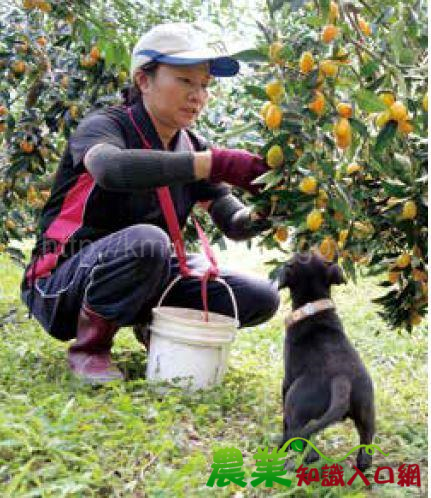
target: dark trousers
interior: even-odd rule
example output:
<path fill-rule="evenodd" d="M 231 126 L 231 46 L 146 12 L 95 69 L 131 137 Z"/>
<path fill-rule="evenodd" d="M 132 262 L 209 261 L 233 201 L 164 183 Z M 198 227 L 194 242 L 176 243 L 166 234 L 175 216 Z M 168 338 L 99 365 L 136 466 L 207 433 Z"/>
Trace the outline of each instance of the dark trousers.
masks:
<path fill-rule="evenodd" d="M 172 254 L 171 243 L 167 234 L 157 226 L 139 223 L 100 239 L 84 248 L 63 263 L 48 277 L 38 279 L 34 290 L 32 313 L 48 333 L 61 340 L 69 340 L 76 336 L 77 317 L 83 303 L 110 321 L 114 321 L 120 326 L 131 326 L 138 323 L 147 323 L 151 318 L 151 310 L 157 303 L 166 287 L 180 273 L 177 257 Z M 276 286 L 267 279 L 249 276 L 220 267 L 220 275 L 231 287 L 238 305 L 240 327 L 252 326 L 264 322 L 274 315 L 279 305 L 279 296 Z M 168 306 L 185 307 L 202 310 L 201 283 L 196 277 L 178 280 L 161 304 Z M 208 282 L 208 311 L 234 316 L 231 298 L 223 285 L 213 280 Z M 188 267 L 202 272 L 208 267 L 205 257 L 199 254 L 187 254 Z M 30 289 L 22 285 L 22 299 L 29 306 Z"/>

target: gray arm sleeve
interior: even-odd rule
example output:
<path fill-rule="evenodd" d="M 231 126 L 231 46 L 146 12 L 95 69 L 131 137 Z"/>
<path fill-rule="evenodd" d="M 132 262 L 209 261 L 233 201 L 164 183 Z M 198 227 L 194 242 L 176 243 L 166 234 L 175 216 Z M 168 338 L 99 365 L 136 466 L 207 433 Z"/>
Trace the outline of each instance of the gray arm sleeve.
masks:
<path fill-rule="evenodd" d="M 136 149 L 123 149 L 108 143 L 104 143 L 88 153 L 85 159 L 85 166 L 93 177 L 98 185 L 107 190 L 118 191 L 139 191 L 143 189 L 179 183 L 184 183 L 195 181 L 193 153 L 187 152 L 176 152 Z"/>
<path fill-rule="evenodd" d="M 250 217 L 250 210 L 232 194 L 228 194 L 214 201 L 210 207 L 209 212 L 213 220 L 220 230 L 229 238 L 236 241 L 246 240 L 271 227 L 271 222 L 265 219 L 253 220 Z"/>
<path fill-rule="evenodd" d="M 191 152 L 178 152 L 136 149 L 128 149 L 122 127 L 114 117 L 102 111 L 96 111 L 85 116 L 69 139 L 70 152 L 73 162 L 73 167 L 78 167 L 84 164 L 99 186 L 108 190 L 120 191 L 141 191 L 142 189 L 173 184 L 180 181 L 184 183 L 195 181 L 193 162 L 193 156 Z"/>

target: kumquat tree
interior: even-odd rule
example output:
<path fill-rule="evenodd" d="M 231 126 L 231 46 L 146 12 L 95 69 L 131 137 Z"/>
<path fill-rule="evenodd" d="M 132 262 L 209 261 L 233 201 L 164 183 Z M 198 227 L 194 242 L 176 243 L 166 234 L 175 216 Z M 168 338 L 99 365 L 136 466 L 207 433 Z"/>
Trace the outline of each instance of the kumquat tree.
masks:
<path fill-rule="evenodd" d="M 428 129 L 426 1 L 390 2 L 304 1 L 267 1 L 266 8 L 267 22 L 257 21 L 262 35 L 257 47 L 242 54 L 253 70 L 239 81 L 241 87 L 217 105 L 235 106 L 236 98 L 247 103 L 247 113 L 240 116 L 246 131 L 235 143 L 246 143 L 265 156 L 271 170 L 261 178 L 266 185 L 258 196 L 248 199 L 257 211 L 265 211 L 274 227 L 260 238 L 261 247 L 295 250 L 317 247 L 330 261 L 338 257 L 348 275 L 354 278 L 358 265 L 367 267 L 371 273 L 385 272 L 385 294 L 378 299 L 385 319 L 394 327 L 405 326 L 409 331 L 426 314 L 427 292 L 427 139 Z M 164 19 L 194 19 L 194 13 L 174 1 L 163 15 L 150 10 L 145 14 L 125 0 L 114 0 L 103 6 L 85 0 L 73 1 L 25 0 L 13 3 L 1 21 L 0 48 L 0 218 L 0 252 L 7 251 L 16 261 L 23 261 L 23 253 L 10 243 L 36 234 L 36 217 L 49 195 L 55 167 L 71 132 L 84 114 L 94 107 L 118 103 L 121 89 L 128 84 L 129 48 L 135 40 L 133 33 Z M 220 240 L 220 233 L 213 228 L 212 240 Z M 205 123 L 216 131 L 216 123 Z"/>
<path fill-rule="evenodd" d="M 424 0 L 0 0 L 0 497 L 21 498 L 169 498 L 234 497 L 405 498 L 428 495 L 427 303 L 428 291 L 428 2 Z M 170 186 L 191 266 L 184 264 L 169 242 L 182 250 L 168 193 Z M 316 251 L 326 258 L 312 257 L 311 266 L 287 265 L 295 253 Z M 192 155 L 194 132 L 216 150 Z M 198 67 L 174 67 L 186 54 L 198 60 Z M 207 178 L 232 182 L 231 189 L 196 180 Z M 210 250 L 194 220 L 200 223 L 214 252 Z M 129 105 L 128 114 L 109 106 Z M 190 127 L 192 141 L 178 131 Z M 158 151 L 131 150 L 141 145 Z M 194 24 L 183 30 L 172 23 Z M 169 56 L 159 65 L 159 52 Z"/>
<path fill-rule="evenodd" d="M 118 24 L 108 18 L 100 20 L 88 1 L 56 2 L 25 0 L 21 4 L 11 3 L 9 11 L 3 15 L 1 22 L 0 49 L 0 142 L 2 149 L 0 189 L 1 193 L 0 210 L 2 225 L 0 236 L 0 251 L 7 250 L 12 257 L 19 261 L 23 255 L 19 250 L 9 246 L 10 241 L 33 235 L 36 229 L 34 221 L 49 196 L 54 168 L 61 155 L 65 141 L 83 113 L 98 102 L 113 102 L 108 98 L 127 80 L 128 74 L 119 61 L 126 61 L 125 36 Z M 115 42 L 108 41 L 115 29 Z"/>
<path fill-rule="evenodd" d="M 427 50 L 426 2 L 354 2 L 321 0 L 317 2 L 270 2 L 268 28 L 262 24 L 262 45 L 255 51 L 243 55 L 258 62 L 255 83 L 245 88 L 256 99 L 255 108 L 261 119 L 254 129 L 271 170 L 258 179 L 266 183 L 263 192 L 252 200 L 256 209 L 266 211 L 273 222 L 273 231 L 260 241 L 265 248 L 280 247 L 288 240 L 298 250 L 317 246 L 330 262 L 338 257 L 348 275 L 354 278 L 357 265 L 364 265 L 373 273 L 385 272 L 387 293 L 376 300 L 383 306 L 382 315 L 393 327 L 404 326 L 409 330 L 420 322 L 426 311 L 427 299 L 427 140 L 428 133 Z"/>

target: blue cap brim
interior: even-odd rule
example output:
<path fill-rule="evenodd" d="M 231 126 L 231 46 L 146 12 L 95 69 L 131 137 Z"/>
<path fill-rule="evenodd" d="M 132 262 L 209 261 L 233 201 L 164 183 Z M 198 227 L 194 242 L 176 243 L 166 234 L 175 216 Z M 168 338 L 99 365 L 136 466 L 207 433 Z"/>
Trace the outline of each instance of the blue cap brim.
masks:
<path fill-rule="evenodd" d="M 202 63 L 209 62 L 210 66 L 210 74 L 219 77 L 229 77 L 234 76 L 239 72 L 240 66 L 239 62 L 237 60 L 227 56 L 215 58 L 216 59 L 188 58 L 183 58 L 162 54 L 156 51 L 148 50 L 142 50 L 135 55 L 145 55 L 149 57 L 154 61 L 174 65 L 192 65 Z"/>

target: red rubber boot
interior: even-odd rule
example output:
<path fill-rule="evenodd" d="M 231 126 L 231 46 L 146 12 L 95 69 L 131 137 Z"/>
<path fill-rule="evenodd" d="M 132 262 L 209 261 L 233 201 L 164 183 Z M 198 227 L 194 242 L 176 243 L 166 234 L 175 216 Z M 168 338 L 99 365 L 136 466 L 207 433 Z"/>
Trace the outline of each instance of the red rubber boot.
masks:
<path fill-rule="evenodd" d="M 90 383 L 103 383 L 119 379 L 124 379 L 122 372 L 113 364 L 110 351 L 113 343 L 113 338 L 119 327 L 113 322 L 108 321 L 84 305 L 80 311 L 77 327 L 77 335 L 75 343 L 69 348 L 68 355 L 68 359 L 69 365 L 73 373 L 83 380 Z"/>

